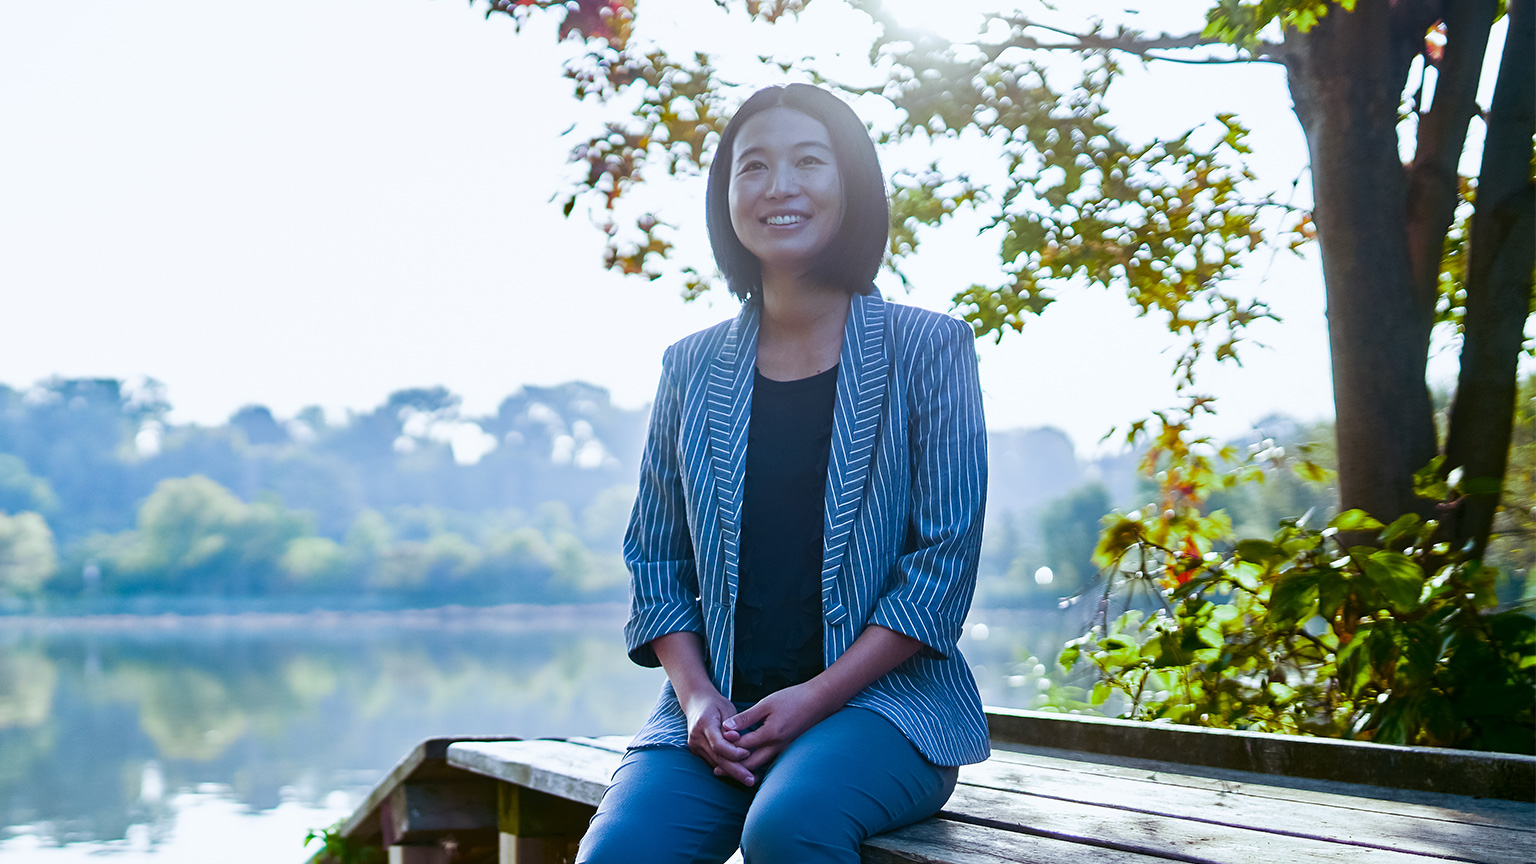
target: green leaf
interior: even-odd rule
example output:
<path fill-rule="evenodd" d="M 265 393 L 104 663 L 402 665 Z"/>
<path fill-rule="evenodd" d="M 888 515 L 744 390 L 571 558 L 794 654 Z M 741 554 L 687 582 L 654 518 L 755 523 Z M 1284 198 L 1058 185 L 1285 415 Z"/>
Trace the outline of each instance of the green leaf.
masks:
<path fill-rule="evenodd" d="M 1234 566 L 1230 567 L 1227 572 L 1230 578 L 1244 589 L 1250 592 L 1258 592 L 1260 588 L 1260 579 L 1265 573 L 1265 568 L 1253 564 L 1249 562 L 1239 562 Z"/>
<path fill-rule="evenodd" d="M 1276 584 L 1271 592 L 1267 621 L 1271 626 L 1282 629 L 1292 628 L 1301 621 L 1311 617 L 1317 605 L 1319 577 L 1316 571 L 1293 571 L 1282 577 Z"/>
<path fill-rule="evenodd" d="M 1180 650 L 1187 654 L 1204 649 L 1216 647 L 1220 644 L 1219 633 L 1207 628 L 1186 627 L 1180 634 Z M 1216 640 L 1214 644 L 1206 638 L 1214 634 Z"/>
<path fill-rule="evenodd" d="M 1413 689 L 1429 685 L 1440 660 L 1442 637 L 1438 629 L 1430 623 L 1421 621 L 1404 627 L 1402 631 L 1404 637 L 1399 662 L 1393 681 L 1394 690 Z"/>
<path fill-rule="evenodd" d="M 1413 483 L 1415 494 L 1421 497 L 1437 500 L 1442 500 L 1449 496 L 1449 487 L 1441 470 L 1446 458 L 1442 454 L 1433 458 L 1429 463 L 1414 474 Z"/>
<path fill-rule="evenodd" d="M 1379 550 L 1371 554 L 1365 565 L 1365 573 L 1380 594 L 1395 611 L 1406 612 L 1416 607 L 1424 584 L 1424 575 L 1419 565 L 1401 553 L 1389 550 Z"/>
<path fill-rule="evenodd" d="M 1409 744 L 1409 730 L 1417 725 L 1417 713 L 1406 699 L 1390 699 L 1374 712 L 1373 720 L 1375 728 L 1371 740 L 1383 744 Z"/>
<path fill-rule="evenodd" d="M 1209 616 L 1211 620 L 1221 623 L 1235 621 L 1241 617 L 1242 613 L 1237 607 L 1230 604 L 1212 604 L 1209 612 Z"/>
<path fill-rule="evenodd" d="M 1510 610 L 1489 616 L 1485 619 L 1489 628 L 1504 649 L 1523 655 L 1531 653 L 1536 646 L 1536 619 L 1525 613 L 1515 610 Z"/>
<path fill-rule="evenodd" d="M 1300 460 L 1293 467 L 1293 471 L 1298 477 L 1307 482 L 1320 484 L 1331 482 L 1337 473 L 1309 460 Z"/>
<path fill-rule="evenodd" d="M 1417 514 L 1409 513 L 1401 516 L 1383 530 L 1380 537 L 1384 544 L 1391 545 L 1396 541 L 1412 532 L 1419 524 L 1420 518 Z"/>
<path fill-rule="evenodd" d="M 1263 565 L 1268 563 L 1271 559 L 1283 557 L 1283 552 L 1274 544 L 1266 540 L 1258 539 L 1247 539 L 1237 542 L 1235 553 L 1239 559 Z"/>
<path fill-rule="evenodd" d="M 1424 694 L 1424 702 L 1421 708 L 1424 729 L 1428 732 L 1431 738 L 1441 742 L 1449 742 L 1454 740 L 1456 731 L 1460 723 L 1451 701 L 1438 691 L 1430 690 Z"/>
<path fill-rule="evenodd" d="M 1090 695 L 1090 703 L 1095 706 L 1102 705 L 1108 698 L 1111 689 L 1109 683 L 1104 681 L 1099 681 L 1092 689 Z"/>
<path fill-rule="evenodd" d="M 1061 652 L 1058 659 L 1058 664 L 1065 670 L 1070 671 L 1074 666 L 1080 657 L 1081 653 L 1081 649 L 1079 645 L 1075 644 L 1068 644 Z"/>
<path fill-rule="evenodd" d="M 1488 608 L 1498 605 L 1495 581 L 1498 572 L 1497 568 L 1484 566 L 1479 561 L 1471 561 L 1466 564 L 1462 574 L 1463 578 L 1472 590 L 1474 604 L 1480 608 Z"/>
<path fill-rule="evenodd" d="M 1109 525 L 1101 532 L 1099 541 L 1094 552 L 1093 560 L 1101 564 L 1110 564 L 1117 561 L 1133 546 L 1142 540 L 1143 527 L 1139 521 L 1123 517 L 1117 517 L 1113 523 Z"/>
<path fill-rule="evenodd" d="M 1177 724 L 1195 723 L 1195 711 L 1194 706 L 1186 704 L 1173 704 L 1167 706 L 1163 716 Z"/>
<path fill-rule="evenodd" d="M 1350 596 L 1352 587 L 1346 573 L 1323 571 L 1319 579 L 1318 614 L 1327 619 L 1334 619 Z"/>
<path fill-rule="evenodd" d="M 1368 649 L 1374 630 L 1371 626 L 1365 626 L 1356 632 L 1353 637 L 1336 655 L 1336 666 L 1338 670 L 1338 679 L 1349 696 L 1356 697 L 1371 680 L 1371 666 L 1367 661 L 1369 653 Z"/>
<path fill-rule="evenodd" d="M 1139 629 L 1145 613 L 1138 609 L 1130 609 L 1118 616 L 1110 627 L 1110 632 L 1115 634 L 1128 632 L 1134 629 Z"/>
<path fill-rule="evenodd" d="M 1143 655 L 1152 658 L 1154 668 L 1178 667 L 1187 666 L 1190 660 L 1189 656 L 1182 648 L 1182 641 L 1178 633 L 1171 632 L 1161 634 L 1158 639 L 1149 641 L 1147 645 L 1143 647 Z"/>
<path fill-rule="evenodd" d="M 1122 637 L 1116 636 L 1111 636 L 1103 639 L 1099 640 L 1098 645 L 1102 650 L 1113 652 L 1135 647 L 1135 643 Z"/>
<path fill-rule="evenodd" d="M 1377 620 L 1372 628 L 1369 649 L 1372 662 L 1382 669 L 1399 654 L 1399 641 L 1403 627 L 1396 617 L 1385 617 Z"/>
<path fill-rule="evenodd" d="M 1384 527 L 1382 523 L 1361 510 L 1353 509 L 1341 512 L 1329 522 L 1329 526 L 1342 531 L 1377 531 Z"/>
<path fill-rule="evenodd" d="M 1197 632 L 1197 636 L 1200 642 L 1206 646 L 1212 648 L 1220 648 L 1224 643 L 1223 635 L 1219 629 L 1212 627 L 1202 627 Z"/>

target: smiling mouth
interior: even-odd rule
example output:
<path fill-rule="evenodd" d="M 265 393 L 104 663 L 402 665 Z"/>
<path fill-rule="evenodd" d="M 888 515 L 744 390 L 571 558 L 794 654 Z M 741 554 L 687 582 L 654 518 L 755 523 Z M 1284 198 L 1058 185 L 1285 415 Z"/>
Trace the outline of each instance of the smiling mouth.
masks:
<path fill-rule="evenodd" d="M 780 226 L 798 224 L 808 220 L 809 217 L 799 214 L 787 214 L 783 215 L 768 216 L 763 221 L 769 225 L 776 225 Z"/>

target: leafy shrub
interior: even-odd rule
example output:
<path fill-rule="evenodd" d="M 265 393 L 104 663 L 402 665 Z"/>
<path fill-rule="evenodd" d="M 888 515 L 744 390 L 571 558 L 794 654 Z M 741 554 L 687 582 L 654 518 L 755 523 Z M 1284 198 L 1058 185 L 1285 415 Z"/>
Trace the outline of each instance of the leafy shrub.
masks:
<path fill-rule="evenodd" d="M 1530 599 L 1501 610 L 1495 588 L 1499 570 L 1446 543 L 1438 520 L 1407 513 L 1387 526 L 1358 509 L 1341 512 L 1319 530 L 1307 525 L 1312 513 L 1282 520 L 1272 539 L 1234 539 L 1231 521 L 1223 511 L 1205 512 L 1212 496 L 1249 483 L 1263 483 L 1269 469 L 1288 467 L 1307 482 L 1326 483 L 1332 473 L 1301 446 L 1299 459 L 1264 441 L 1243 458 L 1233 449 L 1190 434 L 1191 420 L 1211 408 L 1197 396 L 1186 407 L 1131 426 L 1127 443 L 1145 442 L 1140 469 L 1157 483 L 1159 501 L 1140 510 L 1106 517 L 1095 556 L 1103 578 L 1097 626 L 1066 645 L 1058 661 L 1069 672 L 1083 663 L 1095 673 L 1091 689 L 1051 685 L 1051 705 L 1060 710 L 1101 710 L 1112 699 L 1125 718 L 1267 732 L 1320 735 L 1378 742 L 1536 753 L 1536 621 L 1528 612 Z M 1489 481 L 1444 472 L 1439 458 L 1415 475 L 1416 490 L 1435 515 L 1453 514 L 1467 496 L 1488 493 Z M 1109 611 L 1115 598 L 1130 608 L 1114 618 Z"/>
<path fill-rule="evenodd" d="M 1087 702 L 1100 706 L 1115 692 L 1128 702 L 1124 717 L 1224 728 L 1331 736 L 1382 742 L 1535 753 L 1536 620 L 1520 608 L 1497 611 L 1493 569 L 1435 542 L 1438 524 L 1409 513 L 1387 526 L 1356 509 L 1339 514 L 1321 531 L 1307 527 L 1304 519 L 1285 519 L 1272 539 L 1243 539 L 1226 552 L 1201 554 L 1196 533 L 1183 533 L 1183 547 L 1166 545 L 1167 526 L 1162 519 L 1143 520 L 1139 514 L 1109 517 L 1099 553 L 1108 573 L 1107 592 L 1119 578 L 1122 590 L 1142 589 L 1157 605 L 1151 615 L 1133 608 L 1067 645 L 1059 661 L 1065 669 L 1090 662 L 1099 675 Z M 1087 707 L 1060 692 L 1058 707 Z M 1348 543 L 1373 536 L 1380 546 Z"/>
<path fill-rule="evenodd" d="M 341 822 L 329 828 L 310 830 L 304 840 L 304 847 L 308 848 L 316 840 L 322 845 L 317 854 L 323 860 L 333 864 L 382 864 L 384 857 L 379 848 L 354 841 L 343 836 L 340 832 Z"/>

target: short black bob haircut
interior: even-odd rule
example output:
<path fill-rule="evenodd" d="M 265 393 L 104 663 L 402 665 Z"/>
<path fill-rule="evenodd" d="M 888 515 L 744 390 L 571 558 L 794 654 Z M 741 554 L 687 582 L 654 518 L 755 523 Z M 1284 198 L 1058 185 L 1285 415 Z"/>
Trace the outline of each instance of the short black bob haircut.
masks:
<path fill-rule="evenodd" d="M 811 265 L 807 276 L 823 283 L 842 286 L 852 293 L 869 293 L 887 248 L 889 227 L 889 207 L 878 157 L 866 128 L 849 106 L 828 91 L 811 85 L 797 83 L 766 88 L 755 93 L 738 109 L 722 134 L 709 170 L 706 203 L 706 223 L 715 260 L 732 293 L 744 302 L 761 302 L 761 263 L 738 239 L 731 222 L 728 194 L 732 170 L 734 142 L 743 124 L 754 115 L 775 107 L 788 108 L 810 116 L 826 127 L 842 186 L 841 220 L 836 234 Z"/>

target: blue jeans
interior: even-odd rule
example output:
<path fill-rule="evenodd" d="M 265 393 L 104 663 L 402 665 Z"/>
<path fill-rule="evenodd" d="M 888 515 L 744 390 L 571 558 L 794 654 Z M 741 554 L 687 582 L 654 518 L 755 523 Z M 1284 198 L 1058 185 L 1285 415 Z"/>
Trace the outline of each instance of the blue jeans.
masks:
<path fill-rule="evenodd" d="M 916 822 L 936 812 L 952 793 L 958 769 L 933 765 L 888 721 L 873 711 L 846 707 L 791 742 L 753 789 L 714 776 L 708 764 L 687 750 L 668 748 L 633 750 L 625 754 L 581 844 L 576 864 L 721 864 L 740 846 L 746 864 L 857 864 L 861 842 L 872 835 Z"/>

